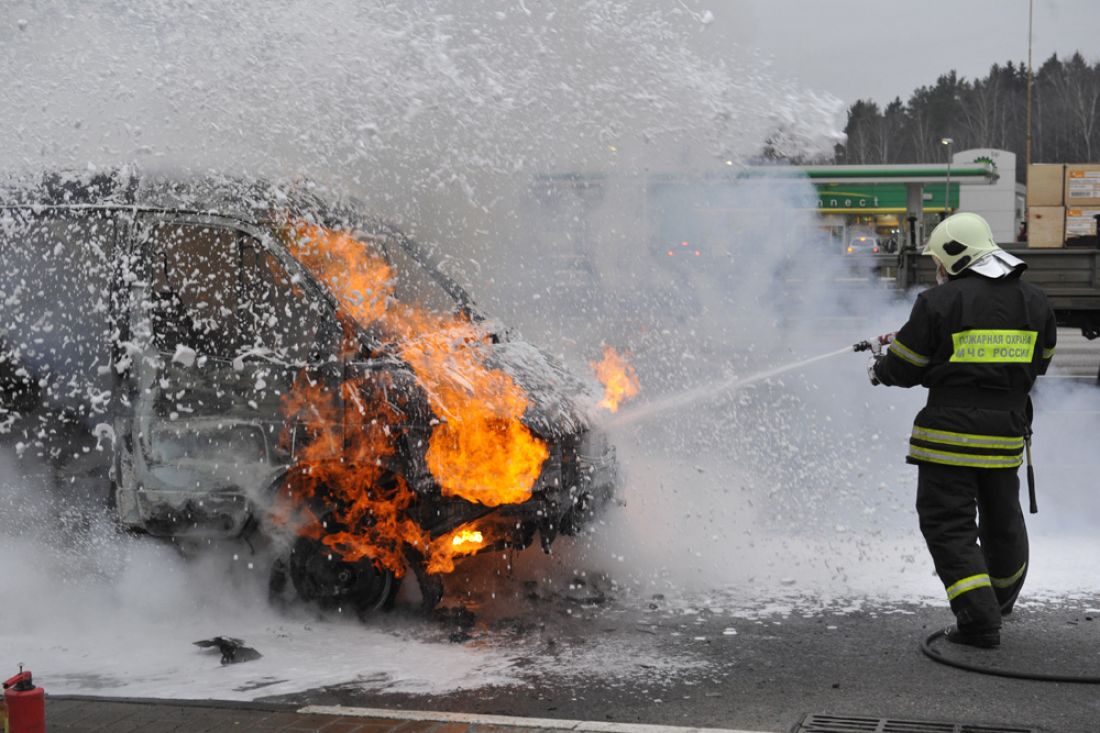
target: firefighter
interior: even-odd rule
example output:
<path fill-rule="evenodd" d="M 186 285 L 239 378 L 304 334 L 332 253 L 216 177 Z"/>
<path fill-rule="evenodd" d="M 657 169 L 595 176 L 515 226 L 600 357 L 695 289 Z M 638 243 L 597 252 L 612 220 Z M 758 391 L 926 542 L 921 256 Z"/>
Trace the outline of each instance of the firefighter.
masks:
<path fill-rule="evenodd" d="M 1030 387 L 1049 366 L 1056 344 L 1056 319 L 1042 290 L 1019 279 L 1027 264 L 996 245 L 987 221 L 974 213 L 956 213 L 935 226 L 923 253 L 936 261 L 938 285 L 919 294 L 906 324 L 895 334 L 880 337 L 868 369 L 872 384 L 906 387 L 921 385 L 928 388 L 927 404 L 915 417 L 906 461 L 918 465 L 917 511 L 922 532 L 957 622 L 944 633 L 950 642 L 988 648 L 999 646 L 1001 618 L 1011 612 L 1028 570 L 1028 538 L 1019 499 L 1018 471 L 1031 430 Z"/>

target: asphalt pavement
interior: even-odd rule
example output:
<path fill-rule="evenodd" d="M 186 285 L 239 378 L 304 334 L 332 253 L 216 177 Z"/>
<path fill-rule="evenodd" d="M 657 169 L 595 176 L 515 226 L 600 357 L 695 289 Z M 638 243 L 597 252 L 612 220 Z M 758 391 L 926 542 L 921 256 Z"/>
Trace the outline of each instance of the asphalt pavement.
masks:
<path fill-rule="evenodd" d="M 1100 729 L 1100 685 L 1044 682 L 983 675 L 936 663 L 921 654 L 918 643 L 952 619 L 947 609 L 927 606 L 838 609 L 781 618 L 739 619 L 703 611 L 689 615 L 662 609 L 658 599 L 650 609 L 632 611 L 600 606 L 576 607 L 518 633 L 542 635 L 547 656 L 560 655 L 564 673 L 556 676 L 547 664 L 521 688 L 489 688 L 438 696 L 364 694 L 351 685 L 313 690 L 268 701 L 308 706 L 331 705 L 596 721 L 609 723 L 721 728 L 779 733 L 794 730 L 811 715 L 829 715 L 893 721 L 928 721 L 989 726 L 990 731 L 1036 730 L 1063 733 L 1094 733 Z M 1005 670 L 1100 677 L 1100 596 L 1024 606 L 1006 620 L 1000 649 L 981 650 L 936 643 L 943 656 Z M 669 656 L 682 654 L 682 645 L 689 644 L 700 661 L 694 668 L 668 674 L 655 662 L 650 678 L 627 680 L 612 674 L 582 677 L 566 674 L 570 649 L 592 643 L 593 635 L 604 636 L 632 649 L 641 635 L 658 661 L 663 648 Z M 479 620 L 464 643 L 484 643 L 507 632 L 508 619 Z"/>

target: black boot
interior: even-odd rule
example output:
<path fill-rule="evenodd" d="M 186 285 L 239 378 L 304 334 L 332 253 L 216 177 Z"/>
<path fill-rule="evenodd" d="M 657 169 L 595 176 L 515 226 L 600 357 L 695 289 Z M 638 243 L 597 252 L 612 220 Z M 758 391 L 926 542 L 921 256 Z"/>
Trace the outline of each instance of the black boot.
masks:
<path fill-rule="evenodd" d="M 944 636 L 951 643 L 982 648 L 994 648 L 1000 645 L 1000 634 L 998 629 L 975 631 L 960 630 L 956 625 L 945 629 Z"/>

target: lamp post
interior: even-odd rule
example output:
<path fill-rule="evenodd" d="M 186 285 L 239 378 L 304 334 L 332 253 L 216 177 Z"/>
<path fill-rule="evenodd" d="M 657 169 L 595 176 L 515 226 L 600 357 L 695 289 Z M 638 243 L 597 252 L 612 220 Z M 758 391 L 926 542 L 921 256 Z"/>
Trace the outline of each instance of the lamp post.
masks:
<path fill-rule="evenodd" d="M 950 190 L 951 154 L 953 142 L 953 138 L 947 137 L 942 137 L 940 143 L 947 147 L 947 166 L 944 205 L 944 218 L 950 214 Z"/>
<path fill-rule="evenodd" d="M 1028 13 L 1029 20 L 1028 27 L 1028 56 L 1026 98 L 1026 114 L 1025 171 L 1030 171 L 1032 155 L 1032 88 L 1033 84 L 1032 61 L 1032 39 L 1033 17 L 1033 0 L 1029 0 Z"/>

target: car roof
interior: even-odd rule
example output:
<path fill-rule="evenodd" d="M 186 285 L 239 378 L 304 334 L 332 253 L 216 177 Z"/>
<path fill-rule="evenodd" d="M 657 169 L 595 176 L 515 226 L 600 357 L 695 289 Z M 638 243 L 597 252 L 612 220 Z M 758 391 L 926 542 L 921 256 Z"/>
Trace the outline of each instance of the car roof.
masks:
<path fill-rule="evenodd" d="M 53 170 L 32 175 L 0 177 L 0 206 L 95 208 L 210 214 L 255 224 L 285 221 L 287 215 L 331 228 L 351 230 L 358 236 L 396 240 L 423 265 L 426 261 L 419 247 L 398 228 L 380 217 L 366 214 L 363 202 L 308 179 L 279 180 L 215 173 L 196 174 L 176 171 L 143 172 L 134 167 L 124 166 L 116 169 L 76 171 Z M 451 279 L 432 267 L 433 275 L 446 281 L 444 287 L 472 317 L 481 320 L 469 295 Z"/>
<path fill-rule="evenodd" d="M 269 221 L 287 213 L 323 222 L 337 221 L 364 224 L 374 231 L 391 229 L 380 221 L 362 214 L 362 205 L 348 197 L 338 195 L 315 182 L 304 179 L 284 181 L 213 173 L 195 174 L 176 172 L 142 172 L 129 166 L 115 169 L 79 171 L 54 170 L 34 175 L 0 177 L 0 206 L 79 206 L 212 213 L 251 222 Z"/>

